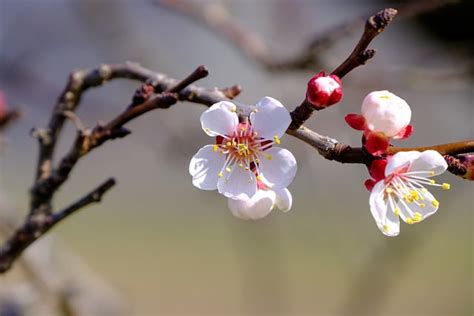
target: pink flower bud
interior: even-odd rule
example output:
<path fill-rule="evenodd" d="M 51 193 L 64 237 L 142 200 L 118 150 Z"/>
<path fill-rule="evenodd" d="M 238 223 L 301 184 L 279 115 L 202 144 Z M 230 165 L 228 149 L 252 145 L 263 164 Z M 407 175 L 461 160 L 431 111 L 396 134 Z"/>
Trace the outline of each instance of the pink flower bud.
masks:
<path fill-rule="evenodd" d="M 395 138 L 402 138 L 411 133 L 411 128 L 407 128 L 411 119 L 411 110 L 406 101 L 390 92 L 386 90 L 381 91 L 374 91 L 367 95 L 363 101 L 361 112 L 366 121 L 367 129 L 371 131 L 384 133 L 386 137 Z"/>
<path fill-rule="evenodd" d="M 320 73 L 309 80 L 307 88 L 307 92 L 306 96 L 307 100 L 315 109 L 319 110 L 336 103 L 340 101 L 343 95 L 342 84 L 341 80 L 335 75 L 330 75 L 326 76 L 324 72 L 320 72 Z"/>

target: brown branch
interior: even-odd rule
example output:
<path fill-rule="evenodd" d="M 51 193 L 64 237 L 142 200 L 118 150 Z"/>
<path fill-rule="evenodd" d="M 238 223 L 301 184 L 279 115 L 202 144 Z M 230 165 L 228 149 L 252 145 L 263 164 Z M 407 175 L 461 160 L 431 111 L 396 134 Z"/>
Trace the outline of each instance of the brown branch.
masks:
<path fill-rule="evenodd" d="M 9 111 L 2 116 L 0 118 L 0 132 L 4 131 L 4 130 L 14 122 L 18 120 L 21 116 L 21 111 L 19 110 L 14 109 Z"/>
<path fill-rule="evenodd" d="M 18 228 L 12 236 L 8 239 L 0 250 L 0 273 L 7 271 L 18 256 L 30 245 L 58 223 L 78 210 L 83 208 L 91 204 L 100 202 L 101 199 L 104 194 L 115 185 L 115 180 L 111 178 L 77 201 L 58 213 L 47 215 L 41 215 L 24 222 L 22 227 Z"/>
<path fill-rule="evenodd" d="M 474 152 L 474 140 L 467 140 L 463 141 L 430 146 L 424 146 L 408 148 L 394 147 L 389 148 L 388 151 L 389 154 L 394 154 L 401 151 L 417 151 L 434 150 L 438 152 L 443 155 L 455 155 L 465 153 Z"/>
<path fill-rule="evenodd" d="M 373 39 L 384 30 L 387 25 L 391 22 L 397 13 L 397 10 L 389 8 L 380 11 L 368 18 L 365 25 L 364 31 L 359 41 L 351 53 L 344 62 L 331 73 L 341 78 L 355 68 L 364 64 L 375 55 L 375 50 L 367 48 Z M 296 129 L 303 125 L 312 115 L 315 110 L 320 110 L 324 108 L 317 109 L 310 104 L 306 96 L 302 103 L 291 112 L 292 122 L 289 129 Z"/>

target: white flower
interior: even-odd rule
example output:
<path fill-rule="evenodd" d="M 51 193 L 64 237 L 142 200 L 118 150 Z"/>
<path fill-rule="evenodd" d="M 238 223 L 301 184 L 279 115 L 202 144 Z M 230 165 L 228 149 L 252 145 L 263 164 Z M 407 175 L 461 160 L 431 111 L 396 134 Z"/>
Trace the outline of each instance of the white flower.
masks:
<path fill-rule="evenodd" d="M 280 143 L 280 139 L 284 134 L 292 120 L 285 107 L 278 101 L 270 97 L 265 97 L 257 103 L 252 112 L 239 123 L 239 118 L 237 114 L 237 106 L 231 102 L 225 101 L 219 102 L 213 105 L 201 115 L 201 124 L 203 129 L 209 136 L 216 137 L 216 144 L 205 146 L 198 151 L 191 160 L 188 170 L 193 178 L 193 184 L 197 187 L 204 190 L 216 190 L 227 197 L 237 199 L 249 199 L 257 192 L 257 180 L 263 180 L 271 189 L 282 189 L 287 187 L 295 177 L 297 168 L 295 157 L 288 150 L 272 146 Z"/>
<path fill-rule="evenodd" d="M 366 123 L 367 128 L 371 131 L 384 133 L 388 137 L 394 137 L 404 133 L 405 128 L 409 125 L 411 118 L 411 110 L 406 101 L 390 92 L 386 90 L 381 91 L 375 91 L 368 94 L 363 101 L 361 111 Z"/>
<path fill-rule="evenodd" d="M 272 211 L 275 206 L 282 211 L 286 212 L 290 210 L 292 205 L 292 195 L 288 189 L 284 188 L 285 189 L 260 189 L 250 199 L 228 199 L 228 206 L 232 214 L 237 217 L 246 220 L 250 219 L 255 220 L 260 219 L 268 215 Z"/>
<path fill-rule="evenodd" d="M 447 164 L 444 158 L 436 151 L 428 150 L 420 153 L 416 151 L 404 152 L 399 152 L 390 158 L 385 169 L 385 178 L 376 183 L 371 192 L 369 202 L 371 212 L 375 220 L 377 225 L 384 235 L 391 236 L 398 236 L 400 229 L 399 217 L 408 224 L 412 224 L 420 222 L 435 213 L 438 209 L 439 203 L 429 191 L 425 187 L 425 185 L 438 186 L 448 190 L 450 187 L 449 183 L 438 184 L 433 180 L 429 178 L 442 173 L 447 170 Z"/>

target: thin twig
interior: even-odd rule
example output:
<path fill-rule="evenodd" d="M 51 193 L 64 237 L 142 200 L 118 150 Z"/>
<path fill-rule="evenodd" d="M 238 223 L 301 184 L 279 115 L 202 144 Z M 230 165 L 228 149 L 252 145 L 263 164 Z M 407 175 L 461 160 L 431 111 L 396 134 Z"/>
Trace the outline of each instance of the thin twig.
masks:
<path fill-rule="evenodd" d="M 24 222 L 23 226 L 17 229 L 13 235 L 7 240 L 0 250 L 0 273 L 7 271 L 18 256 L 30 245 L 58 223 L 78 210 L 83 208 L 93 203 L 101 202 L 100 201 L 103 195 L 115 185 L 115 180 L 111 178 L 65 209 L 55 214 L 39 216 L 32 218 Z"/>

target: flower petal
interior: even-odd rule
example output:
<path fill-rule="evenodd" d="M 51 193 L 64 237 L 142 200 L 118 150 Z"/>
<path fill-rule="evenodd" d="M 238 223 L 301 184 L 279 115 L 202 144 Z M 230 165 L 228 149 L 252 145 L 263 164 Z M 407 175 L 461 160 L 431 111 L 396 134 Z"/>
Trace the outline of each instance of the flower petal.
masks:
<path fill-rule="evenodd" d="M 206 134 L 212 137 L 220 135 L 222 136 L 227 135 L 232 135 L 234 132 L 239 122 L 237 114 L 235 112 L 237 107 L 231 102 L 226 101 L 222 101 L 212 105 L 209 109 L 202 113 L 200 119 L 202 127 Z"/>
<path fill-rule="evenodd" d="M 272 140 L 276 136 L 280 138 L 283 136 L 291 122 L 291 118 L 287 109 L 277 100 L 268 96 L 261 99 L 256 105 L 256 110 L 258 111 L 250 113 L 250 120 L 253 127 L 259 137 Z"/>
<path fill-rule="evenodd" d="M 416 201 L 399 203 L 400 211 L 400 216 L 404 222 L 409 224 L 416 223 L 420 222 L 432 215 L 438 210 L 439 206 L 439 202 L 435 198 L 430 192 L 426 190 L 422 190 L 420 195 L 420 199 Z"/>
<path fill-rule="evenodd" d="M 410 164 L 421 155 L 421 153 L 417 151 L 409 151 L 407 152 L 399 152 L 394 155 L 390 158 L 389 159 L 387 165 L 385 169 L 385 176 L 387 176 L 402 167 L 407 166 Z"/>
<path fill-rule="evenodd" d="M 241 167 L 235 164 L 231 168 L 230 173 L 224 173 L 224 175 L 218 179 L 217 186 L 219 193 L 220 193 L 229 198 L 238 199 L 248 199 L 252 197 L 257 191 L 257 182 L 254 173 L 244 167 Z"/>
<path fill-rule="evenodd" d="M 282 189 L 274 189 L 276 196 L 276 198 L 275 203 L 279 210 L 284 211 L 282 212 L 287 212 L 291 209 L 292 205 L 292 196 L 290 191 L 286 188 Z"/>
<path fill-rule="evenodd" d="M 391 210 L 387 212 L 385 221 L 383 225 L 378 226 L 382 233 L 387 236 L 392 237 L 399 235 L 400 231 L 400 225 L 399 216 L 398 216 Z"/>
<path fill-rule="evenodd" d="M 383 181 L 378 181 L 372 189 L 369 199 L 369 204 L 371 213 L 375 221 L 379 227 L 384 224 L 386 218 L 387 210 L 387 204 L 384 198 L 384 193 L 385 185 Z"/>
<path fill-rule="evenodd" d="M 245 220 L 250 219 L 254 220 L 262 218 L 268 215 L 272 210 L 274 206 L 275 202 L 275 192 L 271 191 L 263 190 L 259 190 L 249 199 L 228 199 L 228 206 L 232 214 L 237 217 Z"/>
<path fill-rule="evenodd" d="M 203 190 L 213 190 L 217 189 L 218 175 L 224 165 L 226 157 L 222 154 L 213 150 L 213 145 L 206 145 L 197 152 L 192 158 L 189 165 L 189 172 L 193 178 L 193 185 Z"/>
<path fill-rule="evenodd" d="M 418 158 L 414 160 L 410 167 L 408 171 L 433 171 L 435 176 L 441 174 L 446 171 L 448 166 L 443 156 L 439 152 L 432 150 L 427 150 L 421 153 Z"/>
<path fill-rule="evenodd" d="M 296 159 L 290 151 L 277 147 L 272 147 L 263 153 L 259 153 L 259 164 L 258 168 L 259 172 L 267 184 L 272 188 L 286 188 L 293 180 L 297 171 L 297 166 Z"/>

